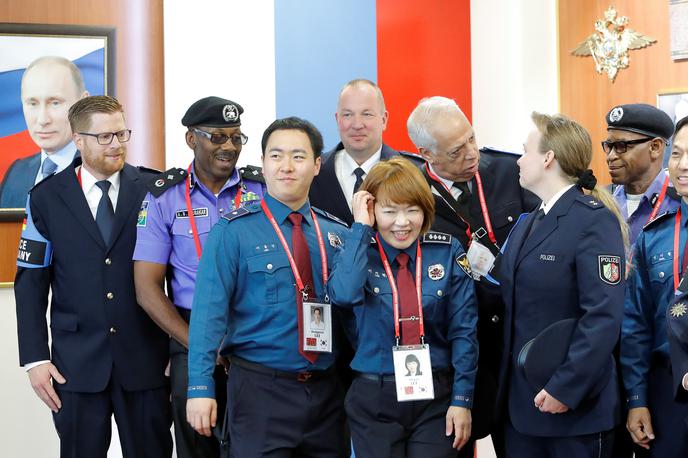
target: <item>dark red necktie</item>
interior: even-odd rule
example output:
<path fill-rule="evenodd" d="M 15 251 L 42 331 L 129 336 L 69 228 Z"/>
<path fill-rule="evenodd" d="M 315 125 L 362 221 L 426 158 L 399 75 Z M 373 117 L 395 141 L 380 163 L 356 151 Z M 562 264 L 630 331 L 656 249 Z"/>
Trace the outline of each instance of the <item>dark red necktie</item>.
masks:
<path fill-rule="evenodd" d="M 308 246 L 301 225 L 303 217 L 301 214 L 294 212 L 287 216 L 293 227 L 292 232 L 292 252 L 295 263 L 307 294 L 309 298 L 315 298 L 311 262 Z M 314 363 L 318 357 L 318 352 L 303 351 L 303 298 L 301 293 L 297 290 L 296 299 L 298 324 L 299 351 L 309 362 Z"/>
<path fill-rule="evenodd" d="M 418 311 L 418 303 L 415 284 L 413 277 L 408 268 L 409 256 L 402 252 L 396 256 L 396 261 L 399 267 L 396 276 L 396 280 L 400 304 L 401 338 L 401 345 L 416 345 L 420 344 L 420 332 L 418 319 L 417 315 Z"/>

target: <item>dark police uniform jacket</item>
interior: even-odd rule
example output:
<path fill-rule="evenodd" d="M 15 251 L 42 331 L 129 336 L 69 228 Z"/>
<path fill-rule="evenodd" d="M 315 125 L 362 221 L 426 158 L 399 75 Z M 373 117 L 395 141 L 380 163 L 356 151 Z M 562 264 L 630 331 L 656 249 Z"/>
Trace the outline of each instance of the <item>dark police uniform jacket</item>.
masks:
<path fill-rule="evenodd" d="M 349 226 L 354 223 L 353 216 L 343 192 L 340 186 L 335 170 L 335 159 L 336 153 L 344 148 L 341 142 L 334 149 L 322 155 L 322 165 L 319 173 L 314 179 L 311 186 L 309 194 L 309 199 L 311 205 L 327 212 L 346 222 Z M 401 154 L 405 157 L 409 158 L 417 164 L 421 164 L 422 160 L 419 156 L 410 153 L 397 151 L 384 144 L 382 144 L 380 161 L 384 161 Z"/>
<path fill-rule="evenodd" d="M 473 414 L 473 438 L 481 438 L 487 436 L 493 415 L 494 400 L 496 395 L 499 364 L 503 346 L 502 341 L 504 306 L 498 287 L 484 280 L 475 283 L 478 302 L 478 334 L 480 353 Z M 488 211 L 498 245 L 502 246 L 520 214 L 530 211 L 539 203 L 539 199 L 533 194 L 522 189 L 519 184 L 519 171 L 516 161 L 520 156 L 481 147 L 479 168 Z M 432 230 L 451 234 L 460 241 L 464 249 L 468 249 L 467 227 L 441 195 L 434 193 L 436 209 Z M 472 232 L 485 227 L 475 177 L 471 181 L 470 214 L 461 216 L 470 223 Z M 423 166 L 423 173 L 430 186 L 434 184 Z M 489 247 L 490 243 L 488 237 L 484 236 L 480 242 Z"/>
<path fill-rule="evenodd" d="M 502 359 L 497 400 L 499 412 L 508 415 L 515 429 L 521 433 L 534 436 L 576 436 L 610 430 L 617 424 L 620 414 L 620 404 L 615 364 L 612 353 L 618 338 L 623 314 L 624 288 L 624 249 L 618 219 L 603 205 L 574 186 L 560 197 L 532 233 L 528 236 L 535 212 L 521 219 L 509 236 L 499 268 L 499 277 L 505 305 L 504 338 L 506 343 Z M 534 398 L 542 387 L 531 387 L 516 361 L 523 346 L 549 325 L 567 318 L 578 319 L 564 362 L 559 366 L 544 387 L 548 393 L 569 407 L 567 412 L 555 415 L 541 412 L 534 406 Z"/>
<path fill-rule="evenodd" d="M 77 392 L 103 392 L 112 376 L 128 391 L 157 388 L 165 385 L 164 371 L 168 358 L 168 339 L 136 302 L 134 285 L 132 256 L 135 244 L 137 215 L 146 191 L 145 182 L 148 174 L 126 163 L 122 171 L 111 241 L 105 245 L 75 173 L 75 167 L 82 163 L 79 157 L 69 167 L 32 188 L 27 205 L 27 217 L 20 245 L 15 286 L 20 361 L 22 365 L 43 360 L 51 360 L 67 381 L 60 389 Z M 45 316 L 50 288 L 52 292 L 50 319 L 52 353 L 48 347 L 48 330 Z"/>

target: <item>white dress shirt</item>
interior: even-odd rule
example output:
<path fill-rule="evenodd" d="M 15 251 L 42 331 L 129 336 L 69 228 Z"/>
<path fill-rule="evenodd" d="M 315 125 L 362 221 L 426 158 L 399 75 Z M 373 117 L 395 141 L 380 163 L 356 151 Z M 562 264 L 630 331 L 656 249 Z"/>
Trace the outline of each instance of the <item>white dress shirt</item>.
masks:
<path fill-rule="evenodd" d="M 372 167 L 380 161 L 381 157 L 381 148 L 375 153 L 369 159 L 359 166 L 353 158 L 344 150 L 337 151 L 335 154 L 335 173 L 350 210 L 352 207 L 352 202 L 354 186 L 356 181 L 356 176 L 353 171 L 359 167 L 365 172 L 364 179 Z"/>
<path fill-rule="evenodd" d="M 554 205 L 568 190 L 574 186 L 574 183 L 563 188 L 558 192 L 546 203 L 543 202 L 540 207 L 541 210 L 542 208 L 545 215 L 546 215 Z"/>
<path fill-rule="evenodd" d="M 432 165 L 428 163 L 427 165 L 429 168 L 432 174 L 434 174 L 449 191 L 452 196 L 455 200 L 458 200 L 462 193 L 462 190 L 455 186 L 454 187 L 454 182 L 448 179 L 443 178 L 433 169 Z M 470 191 L 472 191 L 472 183 L 469 179 L 466 183 Z M 440 195 L 439 194 L 433 186 L 433 193 Z"/>

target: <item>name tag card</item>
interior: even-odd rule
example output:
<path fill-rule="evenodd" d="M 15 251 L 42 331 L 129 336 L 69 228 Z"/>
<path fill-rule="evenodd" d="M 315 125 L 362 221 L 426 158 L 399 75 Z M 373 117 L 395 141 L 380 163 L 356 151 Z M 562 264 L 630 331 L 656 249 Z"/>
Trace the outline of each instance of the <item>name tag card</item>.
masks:
<path fill-rule="evenodd" d="M 472 274 L 475 280 L 480 280 L 480 277 L 484 277 L 489 273 L 493 266 L 495 261 L 495 257 L 490 250 L 474 238 L 467 253 L 467 257 L 471 267 Z"/>
<path fill-rule="evenodd" d="M 308 351 L 330 353 L 332 350 L 332 328 L 331 305 L 327 303 L 309 302 L 304 301 L 302 310 L 303 316 L 303 350 Z"/>
<path fill-rule="evenodd" d="M 397 396 L 398 402 L 410 401 L 434 399 L 434 390 L 429 345 L 425 344 L 424 345 L 402 346 L 393 346 L 393 358 Z"/>

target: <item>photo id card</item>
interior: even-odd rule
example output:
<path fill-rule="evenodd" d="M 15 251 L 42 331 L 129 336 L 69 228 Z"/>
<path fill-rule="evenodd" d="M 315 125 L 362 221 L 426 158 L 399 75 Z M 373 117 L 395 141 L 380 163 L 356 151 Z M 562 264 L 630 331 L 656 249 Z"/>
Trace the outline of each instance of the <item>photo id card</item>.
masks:
<path fill-rule="evenodd" d="M 402 346 L 393 346 L 393 358 L 397 396 L 398 402 L 434 399 L 434 389 L 432 371 L 430 356 L 429 345 L 425 344 L 424 345 Z"/>
<path fill-rule="evenodd" d="M 332 328 L 331 305 L 327 303 L 309 302 L 304 301 L 302 310 L 303 318 L 303 347 L 304 351 L 324 352 L 328 353 L 332 351 Z"/>
<path fill-rule="evenodd" d="M 493 266 L 495 261 L 495 257 L 490 250 L 474 238 L 468 250 L 467 255 L 468 260 L 471 267 L 472 274 L 475 280 L 480 280 L 480 277 L 484 277 L 489 273 Z"/>

